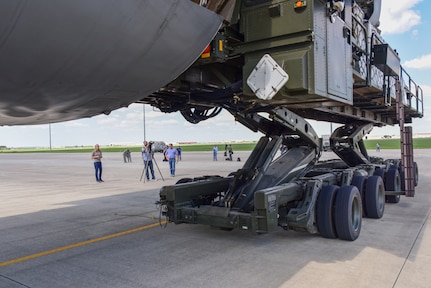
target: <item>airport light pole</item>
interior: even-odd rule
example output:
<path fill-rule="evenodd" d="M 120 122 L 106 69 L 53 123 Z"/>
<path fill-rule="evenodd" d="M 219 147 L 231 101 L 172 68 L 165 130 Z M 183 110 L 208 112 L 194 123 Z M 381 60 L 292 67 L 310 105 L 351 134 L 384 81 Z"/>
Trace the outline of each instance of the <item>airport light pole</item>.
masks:
<path fill-rule="evenodd" d="M 50 151 L 52 151 L 52 147 L 51 136 L 51 122 L 49 125 L 49 143 Z"/>
<path fill-rule="evenodd" d="M 144 138 L 142 139 L 146 140 L 146 124 L 145 120 L 146 122 L 145 117 L 145 104 L 143 104 L 143 130 L 144 134 L 143 132 Z"/>

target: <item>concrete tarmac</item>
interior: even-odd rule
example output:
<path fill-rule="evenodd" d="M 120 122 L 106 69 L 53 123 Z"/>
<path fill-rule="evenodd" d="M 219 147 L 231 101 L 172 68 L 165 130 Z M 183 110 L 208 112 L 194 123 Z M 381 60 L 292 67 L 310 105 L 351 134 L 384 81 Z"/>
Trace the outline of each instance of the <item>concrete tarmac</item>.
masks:
<path fill-rule="evenodd" d="M 361 234 L 355 242 L 322 238 L 318 235 L 280 230 L 270 234 L 258 235 L 243 231 L 226 232 L 201 225 L 169 224 L 164 229 L 159 226 L 159 208 L 155 205 L 160 187 L 172 184 L 182 178 L 206 175 L 226 175 L 241 168 L 250 152 L 235 152 L 234 158 L 240 157 L 242 161 L 224 161 L 221 152 L 218 161 L 212 161 L 211 152 L 183 153 L 182 160 L 177 165 L 176 177 L 169 176 L 168 164 L 157 154 L 156 181 L 140 181 L 143 165 L 138 153 L 132 153 L 133 163 L 124 163 L 121 153 L 103 153 L 103 184 L 95 181 L 93 165 L 89 154 L 82 153 L 72 154 L 12 154 L 0 153 L 0 288 L 29 287 L 34 288 L 59 287 L 210 287 L 378 287 L 431 287 L 431 223 L 430 219 L 431 150 L 415 150 L 415 159 L 419 167 L 419 184 L 414 198 L 402 197 L 399 204 L 386 204 L 384 217 L 379 220 L 363 218 Z M 399 158 L 399 151 L 383 150 L 379 152 L 371 151 L 370 155 L 388 158 Z M 335 158 L 331 152 L 325 152 L 323 158 Z"/>

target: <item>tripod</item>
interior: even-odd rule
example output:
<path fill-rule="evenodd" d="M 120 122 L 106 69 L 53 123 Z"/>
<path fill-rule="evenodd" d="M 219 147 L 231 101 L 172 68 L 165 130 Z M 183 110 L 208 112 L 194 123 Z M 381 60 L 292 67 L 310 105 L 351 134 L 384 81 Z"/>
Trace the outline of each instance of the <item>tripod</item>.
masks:
<path fill-rule="evenodd" d="M 149 163 L 150 156 L 152 160 L 151 160 L 155 165 L 163 181 L 164 181 L 164 178 L 154 157 L 153 157 L 154 155 L 152 153 L 152 144 L 149 144 L 148 152 L 141 152 L 144 153 L 148 153 L 144 165 L 144 167 L 141 174 L 140 180 L 141 182 L 145 172 L 146 172 L 148 173 Z M 145 184 L 146 177 L 144 178 L 144 182 Z"/>

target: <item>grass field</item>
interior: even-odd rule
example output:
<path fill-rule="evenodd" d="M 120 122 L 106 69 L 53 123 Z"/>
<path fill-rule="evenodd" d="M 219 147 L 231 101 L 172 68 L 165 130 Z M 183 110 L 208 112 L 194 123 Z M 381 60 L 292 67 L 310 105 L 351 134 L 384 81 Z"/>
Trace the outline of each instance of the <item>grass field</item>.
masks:
<path fill-rule="evenodd" d="M 51 150 L 48 148 L 22 148 L 6 149 L 0 150 L 0 153 L 45 153 L 49 152 L 66 153 L 89 153 L 93 151 L 93 147 L 68 147 L 64 148 L 54 148 Z M 365 145 L 368 150 L 374 150 L 378 142 L 380 145 L 381 149 L 400 149 L 400 139 L 372 139 L 370 140 L 364 140 Z M 185 152 L 212 151 L 213 144 L 189 144 L 185 145 L 181 145 L 182 151 Z M 141 146 L 101 146 L 101 150 L 104 152 L 122 152 L 126 149 L 130 149 L 133 152 L 141 152 Z M 431 138 L 417 138 L 413 140 L 413 149 L 422 149 L 431 148 Z M 251 142 L 247 143 L 227 143 L 231 144 L 234 151 L 251 151 L 255 146 L 257 142 Z M 218 143 L 217 145 L 220 151 L 224 151 L 225 143 Z"/>
<path fill-rule="evenodd" d="M 367 149 L 374 149 L 376 148 L 376 144 L 379 143 L 381 149 L 400 149 L 400 139 L 374 139 L 370 140 L 365 140 L 364 142 L 366 146 Z M 417 139 L 413 139 L 413 148 L 416 149 L 424 149 L 431 148 L 431 138 L 415 138 Z"/>

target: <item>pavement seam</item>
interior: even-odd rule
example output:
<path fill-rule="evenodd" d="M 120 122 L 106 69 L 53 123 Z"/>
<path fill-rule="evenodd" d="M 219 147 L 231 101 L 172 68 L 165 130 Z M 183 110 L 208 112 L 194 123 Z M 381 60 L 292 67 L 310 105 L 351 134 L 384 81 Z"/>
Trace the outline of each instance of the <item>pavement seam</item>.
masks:
<path fill-rule="evenodd" d="M 419 237 L 424 229 L 425 226 L 428 221 L 429 218 L 431 213 L 431 209 L 430 209 L 427 214 L 427 216 L 421 226 L 415 238 L 414 242 L 413 242 L 405 259 L 402 266 L 401 267 L 399 272 L 398 273 L 393 285 L 391 286 L 394 288 L 396 285 L 400 276 L 403 271 L 406 264 L 419 238 Z"/>

